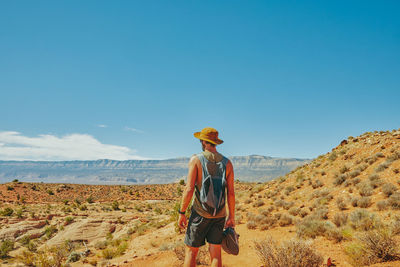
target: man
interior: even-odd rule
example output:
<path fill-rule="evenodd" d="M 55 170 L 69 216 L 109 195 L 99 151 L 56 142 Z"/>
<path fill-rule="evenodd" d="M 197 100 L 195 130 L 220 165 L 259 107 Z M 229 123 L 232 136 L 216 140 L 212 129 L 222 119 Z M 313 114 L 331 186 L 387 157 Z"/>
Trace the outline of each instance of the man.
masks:
<path fill-rule="evenodd" d="M 221 245 L 224 227 L 235 227 L 234 215 L 235 207 L 234 176 L 233 167 L 230 161 L 221 154 L 217 152 L 216 146 L 224 142 L 218 138 L 218 131 L 213 128 L 208 127 L 199 132 L 194 133 L 194 136 L 200 140 L 203 152 L 194 156 L 190 159 L 187 183 L 182 198 L 182 202 L 180 207 L 178 224 L 183 229 L 187 226 L 186 236 L 184 241 L 187 246 L 185 256 L 184 267 L 191 267 L 196 266 L 196 257 L 200 246 L 205 245 L 205 239 L 209 244 L 209 250 L 211 261 L 211 266 L 222 267 L 221 252 Z M 192 198 L 194 192 L 195 194 L 191 215 L 188 223 L 185 213 L 188 206 Z M 225 200 L 226 194 L 228 205 L 228 216 L 225 222 L 226 213 Z"/>

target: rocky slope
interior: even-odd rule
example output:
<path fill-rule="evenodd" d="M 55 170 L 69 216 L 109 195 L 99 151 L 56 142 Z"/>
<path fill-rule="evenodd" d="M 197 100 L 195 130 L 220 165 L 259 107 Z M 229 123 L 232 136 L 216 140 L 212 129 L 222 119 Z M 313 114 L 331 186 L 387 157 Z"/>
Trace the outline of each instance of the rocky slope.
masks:
<path fill-rule="evenodd" d="M 121 161 L 113 160 L 77 161 L 0 161 L 0 182 L 8 182 L 15 179 L 28 182 L 67 183 L 102 184 L 149 184 L 172 183 L 185 177 L 187 173 L 187 169 L 189 158 L 175 158 L 177 159 L 159 160 L 135 160 Z M 238 156 L 230 157 L 235 168 L 236 178 L 242 181 L 267 181 L 284 174 L 309 161 L 303 159 L 281 158 L 275 158 L 263 156 L 251 155 L 253 156 Z"/>

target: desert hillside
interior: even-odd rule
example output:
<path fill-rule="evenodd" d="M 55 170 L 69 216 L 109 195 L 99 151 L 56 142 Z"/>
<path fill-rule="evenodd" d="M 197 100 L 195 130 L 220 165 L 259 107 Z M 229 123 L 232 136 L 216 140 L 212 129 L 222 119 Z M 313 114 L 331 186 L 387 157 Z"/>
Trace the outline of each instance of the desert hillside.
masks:
<path fill-rule="evenodd" d="M 349 137 L 331 151 L 294 170 L 286 175 L 266 183 L 236 183 L 236 229 L 240 236 L 240 254 L 236 256 L 223 254 L 224 266 L 326 266 L 328 260 L 339 266 L 400 266 L 400 157 L 400 129 L 391 131 L 369 132 L 356 137 Z M 181 266 L 183 254 L 183 234 L 176 229 L 175 222 L 177 217 L 176 208 L 185 182 L 165 185 L 127 186 L 89 186 L 85 185 L 22 183 L 16 181 L 0 185 L 1 200 L 0 217 L 1 261 L 7 266 L 22 264 L 33 266 L 49 266 L 68 263 L 72 266 Z M 207 252 L 203 249 L 198 261 L 203 266 L 208 264 Z"/>

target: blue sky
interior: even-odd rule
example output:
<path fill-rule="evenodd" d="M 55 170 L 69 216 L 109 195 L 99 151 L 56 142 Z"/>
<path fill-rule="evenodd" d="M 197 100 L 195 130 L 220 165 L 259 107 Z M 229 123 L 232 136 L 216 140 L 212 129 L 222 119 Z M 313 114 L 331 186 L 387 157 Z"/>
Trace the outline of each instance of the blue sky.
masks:
<path fill-rule="evenodd" d="M 192 133 L 208 125 L 217 128 L 225 143 L 218 148 L 226 155 L 241 155 L 258 154 L 279 157 L 313 158 L 328 151 L 350 135 L 355 136 L 367 131 L 396 129 L 400 127 L 400 1 L 31 1 L 1 1 L 0 7 L 0 159 L 45 159 L 49 160 L 109 158 L 167 158 L 189 156 L 199 151 L 200 145 Z"/>

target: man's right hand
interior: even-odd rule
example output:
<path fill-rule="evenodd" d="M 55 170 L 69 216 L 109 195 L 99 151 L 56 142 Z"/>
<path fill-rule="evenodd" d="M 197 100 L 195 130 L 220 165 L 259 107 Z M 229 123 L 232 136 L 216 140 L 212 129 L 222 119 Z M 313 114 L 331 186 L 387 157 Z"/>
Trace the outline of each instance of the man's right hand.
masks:
<path fill-rule="evenodd" d="M 187 225 L 187 220 L 186 215 L 182 214 L 179 214 L 178 224 L 181 229 L 185 229 Z"/>

